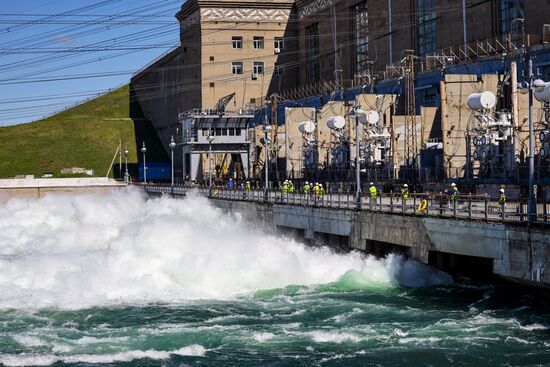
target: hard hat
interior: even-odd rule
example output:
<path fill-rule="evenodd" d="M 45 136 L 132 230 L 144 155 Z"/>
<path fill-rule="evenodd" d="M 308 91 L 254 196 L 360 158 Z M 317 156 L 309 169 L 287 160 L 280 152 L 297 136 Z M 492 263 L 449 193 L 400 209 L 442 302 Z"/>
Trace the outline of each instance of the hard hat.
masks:
<path fill-rule="evenodd" d="M 456 187 L 456 184 L 455 183 L 451 183 L 451 187 Z"/>
<path fill-rule="evenodd" d="M 324 185 L 320 184 L 318 185 L 321 187 Z"/>
<path fill-rule="evenodd" d="M 373 183 L 372 181 L 370 184 L 371 186 L 375 184 Z"/>
<path fill-rule="evenodd" d="M 310 183 L 308 182 L 307 180 L 305 183 L 306 185 Z"/>
<path fill-rule="evenodd" d="M 408 183 L 407 185 L 406 183 L 402 186 L 407 187 L 408 187 Z"/>
<path fill-rule="evenodd" d="M 500 192 L 503 193 L 504 193 L 504 189 L 500 189 Z"/>

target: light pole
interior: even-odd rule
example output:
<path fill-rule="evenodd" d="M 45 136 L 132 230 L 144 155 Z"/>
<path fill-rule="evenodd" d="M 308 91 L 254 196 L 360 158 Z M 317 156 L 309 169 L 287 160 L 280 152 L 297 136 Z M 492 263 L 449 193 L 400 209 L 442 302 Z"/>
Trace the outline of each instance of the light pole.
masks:
<path fill-rule="evenodd" d="M 212 190 L 212 163 L 211 165 L 212 159 L 212 143 L 215 139 L 215 137 L 210 135 L 209 134 L 207 138 L 209 145 L 209 153 L 208 157 L 209 167 L 209 195 L 211 194 Z"/>
<path fill-rule="evenodd" d="M 528 222 L 533 222 L 537 216 L 535 214 L 536 210 L 534 184 L 534 159 L 535 151 L 534 129 L 533 102 L 534 82 L 533 63 L 532 59 L 528 56 L 528 74 L 529 82 L 528 80 L 529 90 L 529 152 L 528 156 L 529 170 L 529 175 L 528 208 Z"/>
<path fill-rule="evenodd" d="M 264 192 L 264 200 L 268 200 L 269 175 L 270 150 L 270 140 L 269 133 L 271 132 L 272 128 L 271 126 L 267 124 L 263 126 L 264 137 L 266 150 L 265 151 L 265 156 L 264 171 L 265 175 Z"/>
<path fill-rule="evenodd" d="M 129 152 L 127 146 L 125 148 L 124 154 L 125 152 L 125 173 L 124 178 L 126 186 L 129 182 L 128 164 L 128 154 Z"/>
<path fill-rule="evenodd" d="M 144 141 L 142 146 L 141 151 L 143 155 L 143 170 L 144 184 L 147 184 L 147 175 L 146 168 L 147 170 L 146 163 L 146 153 L 147 149 L 146 148 L 145 143 Z"/>
<path fill-rule="evenodd" d="M 171 186 L 173 189 L 174 183 L 174 149 L 176 145 L 172 134 L 171 138 L 171 142 L 170 140 L 169 146 L 171 150 Z"/>
<path fill-rule="evenodd" d="M 119 179 L 122 175 L 122 148 L 121 139 L 119 139 L 119 144 L 118 148 L 119 156 Z"/>
<path fill-rule="evenodd" d="M 361 193 L 360 170 L 360 155 L 359 132 L 359 119 L 360 115 L 364 115 L 365 113 L 363 110 L 359 109 L 357 105 L 354 105 L 349 115 L 354 116 L 355 120 L 355 129 L 356 151 L 355 163 L 356 173 L 356 206 L 359 208 L 361 205 Z"/>

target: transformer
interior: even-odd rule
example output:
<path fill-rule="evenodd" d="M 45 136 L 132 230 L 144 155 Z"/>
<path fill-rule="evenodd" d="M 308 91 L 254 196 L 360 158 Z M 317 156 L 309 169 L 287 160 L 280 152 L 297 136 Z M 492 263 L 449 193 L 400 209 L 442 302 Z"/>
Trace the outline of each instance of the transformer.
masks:
<path fill-rule="evenodd" d="M 318 144 L 316 134 L 316 126 L 313 121 L 307 120 L 309 121 L 303 121 L 298 124 L 298 129 L 302 135 L 303 142 L 302 143 L 302 149 L 303 167 L 306 169 L 318 169 Z"/>
<path fill-rule="evenodd" d="M 496 104 L 496 97 L 492 92 L 486 91 L 481 93 L 474 93 L 468 97 L 468 106 L 473 110 L 475 118 L 477 122 L 476 126 L 469 130 L 467 137 L 473 146 L 473 150 L 470 158 L 479 164 L 478 177 L 498 177 L 503 178 L 512 177 L 515 169 L 514 142 L 514 129 L 512 116 L 509 112 L 503 111 L 494 112 L 493 109 Z"/>
<path fill-rule="evenodd" d="M 346 121 L 343 116 L 338 115 L 329 118 L 326 123 L 331 132 L 330 158 L 330 166 L 338 168 L 342 168 L 348 165 L 350 158 L 350 154 L 348 138 L 345 131 Z"/>
<path fill-rule="evenodd" d="M 547 162 L 550 160 L 550 82 L 545 82 L 541 80 L 535 80 L 533 84 L 534 88 L 534 95 L 535 99 L 542 103 L 542 107 L 544 112 L 544 119 L 541 123 L 542 127 L 538 134 L 538 138 L 540 143 L 539 148 L 538 154 L 540 159 Z"/>

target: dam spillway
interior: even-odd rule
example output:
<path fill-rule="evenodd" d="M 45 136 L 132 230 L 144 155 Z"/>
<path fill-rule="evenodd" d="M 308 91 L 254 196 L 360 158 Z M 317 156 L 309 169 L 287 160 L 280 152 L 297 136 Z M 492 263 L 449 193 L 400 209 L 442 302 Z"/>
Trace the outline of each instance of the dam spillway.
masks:
<path fill-rule="evenodd" d="M 547 204 L 540 208 L 542 221 L 534 224 L 527 223 L 523 204 L 519 203 L 515 209 L 511 210 L 513 203 L 507 203 L 508 208 L 504 218 L 500 212 L 494 210 L 486 200 L 466 202 L 458 206 L 448 207 L 446 202 L 434 200 L 428 208 L 429 212 L 419 212 L 416 205 L 420 200 L 405 204 L 400 200 L 381 198 L 374 203 L 364 199 L 360 210 L 356 206 L 353 195 L 347 194 L 328 195 L 322 201 L 299 194 L 286 196 L 276 191 L 266 198 L 262 192 L 243 193 L 238 190 L 219 190 L 210 196 L 211 202 L 222 209 L 239 213 L 249 220 L 260 221 L 267 226 L 297 230 L 307 240 L 321 235 L 338 246 L 361 250 L 376 254 L 387 254 L 397 247 L 403 249 L 414 259 L 426 264 L 439 265 L 450 262 L 457 263 L 456 270 L 461 271 L 461 267 L 482 265 L 491 273 L 511 280 L 533 285 L 546 287 L 550 285 L 550 274 L 544 270 L 550 266 L 550 227 L 547 216 Z M 152 194 L 186 195 L 188 188 L 150 185 L 145 189 Z M 208 195 L 207 191 L 195 190 L 199 194 Z"/>

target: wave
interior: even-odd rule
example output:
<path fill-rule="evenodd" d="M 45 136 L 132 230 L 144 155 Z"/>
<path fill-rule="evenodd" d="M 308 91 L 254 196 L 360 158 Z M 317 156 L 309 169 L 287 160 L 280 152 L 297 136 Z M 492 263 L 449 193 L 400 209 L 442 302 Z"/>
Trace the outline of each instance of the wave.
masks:
<path fill-rule="evenodd" d="M 128 362 L 139 359 L 146 359 L 161 360 L 170 358 L 171 355 L 190 356 L 203 357 L 207 351 L 202 345 L 192 344 L 181 348 L 177 350 L 169 351 L 160 351 L 151 349 L 144 351 L 138 350 L 128 351 L 110 354 L 89 354 L 61 356 L 50 354 L 38 354 L 8 355 L 0 355 L 0 364 L 7 366 L 49 366 L 58 362 L 71 363 L 104 364 L 123 362 Z"/>

